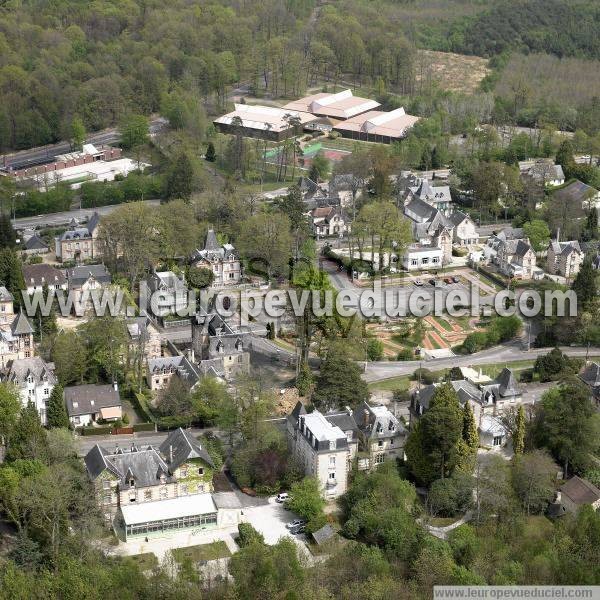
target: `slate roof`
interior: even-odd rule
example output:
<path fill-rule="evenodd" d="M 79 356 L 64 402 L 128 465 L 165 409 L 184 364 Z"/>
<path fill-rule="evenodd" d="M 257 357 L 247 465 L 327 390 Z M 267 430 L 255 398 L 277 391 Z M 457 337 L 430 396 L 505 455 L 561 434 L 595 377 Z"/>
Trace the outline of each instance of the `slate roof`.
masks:
<path fill-rule="evenodd" d="M 561 486 L 560 490 L 561 494 L 567 496 L 573 503 L 577 505 L 592 504 L 600 499 L 600 490 L 589 481 L 578 476 L 574 476 Z"/>
<path fill-rule="evenodd" d="M 508 256 L 513 256 L 524 257 L 528 252 L 533 250 L 529 243 L 522 239 L 510 239 L 505 241 L 501 240 L 498 247 L 500 251 L 504 250 Z"/>
<path fill-rule="evenodd" d="M 11 331 L 13 335 L 28 335 L 34 332 L 33 328 L 24 313 L 19 312 L 14 320 L 11 325 Z"/>
<path fill-rule="evenodd" d="M 187 460 L 199 458 L 214 468 L 214 464 L 207 450 L 194 438 L 182 429 L 178 428 L 172 432 L 168 436 L 159 447 L 160 452 L 165 458 L 171 472 L 172 472 Z"/>
<path fill-rule="evenodd" d="M 177 355 L 179 356 L 154 358 L 148 360 L 148 370 L 150 374 L 161 373 L 168 371 L 172 369 L 180 378 L 191 386 L 198 382 L 200 378 L 200 374 L 192 363 L 184 355 Z"/>
<path fill-rule="evenodd" d="M 63 285 L 67 282 L 64 272 L 48 264 L 40 263 L 41 264 L 27 265 L 23 265 L 22 269 L 24 279 L 26 286 L 35 286 L 37 287 L 45 285 Z"/>
<path fill-rule="evenodd" d="M 179 290 L 183 291 L 188 290 L 184 280 L 171 271 L 162 271 L 160 272 L 155 272 L 150 275 L 148 279 L 148 285 L 152 291 L 163 290 L 172 290 L 174 291 Z"/>
<path fill-rule="evenodd" d="M 14 301 L 14 297 L 13 296 L 8 290 L 4 285 L 0 286 L 0 301 L 5 302 L 10 302 Z"/>
<path fill-rule="evenodd" d="M 23 244 L 23 250 L 48 250 L 49 246 L 36 234 L 28 238 Z"/>
<path fill-rule="evenodd" d="M 516 240 L 525 238 L 524 229 L 520 228 L 507 227 L 500 231 L 496 236 L 499 240 Z"/>
<path fill-rule="evenodd" d="M 112 280 L 111 276 L 104 264 L 95 264 L 93 265 L 82 265 L 69 269 L 67 269 L 66 274 L 70 289 L 79 288 L 91 277 L 101 284 L 109 284 Z"/>
<path fill-rule="evenodd" d="M 151 324 L 150 320 L 146 314 L 137 317 L 133 317 L 126 320 L 126 325 L 129 335 L 131 339 L 135 340 L 139 339 L 141 335 L 146 335 L 149 328 Z"/>
<path fill-rule="evenodd" d="M 329 186 L 330 188 L 330 192 L 345 191 L 352 191 L 353 187 L 355 183 L 355 179 L 354 174 L 350 173 L 348 174 L 338 174 L 333 176 L 330 180 Z"/>
<path fill-rule="evenodd" d="M 393 437 L 399 434 L 406 434 L 407 432 L 405 428 L 391 412 L 384 406 L 370 406 L 368 403 L 364 402 L 355 409 L 353 414 L 353 418 L 357 426 L 364 435 L 371 439 L 376 439 Z"/>
<path fill-rule="evenodd" d="M 353 440 L 356 440 L 358 436 L 358 428 L 353 416 L 347 412 L 341 413 L 329 413 L 324 415 L 328 422 L 335 426 L 339 427 L 344 433 L 351 431 Z"/>
<path fill-rule="evenodd" d="M 550 246 L 556 255 L 562 254 L 566 256 L 571 253 L 574 252 L 581 254 L 582 250 L 578 241 L 569 241 L 559 242 L 555 240 L 550 241 Z"/>
<path fill-rule="evenodd" d="M 110 384 L 103 385 L 93 384 L 64 387 L 64 396 L 67 409 L 69 416 L 75 416 L 98 413 L 103 408 L 122 406 L 119 391 L 114 389 L 114 386 Z"/>
<path fill-rule="evenodd" d="M 208 229 L 205 241 L 204 248 L 195 250 L 190 258 L 193 262 L 201 260 L 205 260 L 211 262 L 216 262 L 221 260 L 235 258 L 237 254 L 233 245 L 229 244 L 220 245 L 213 229 Z"/>
<path fill-rule="evenodd" d="M 587 384 L 592 387 L 600 386 L 600 365 L 595 362 L 589 362 L 584 368 L 581 374 L 580 373 L 580 378 Z"/>
<path fill-rule="evenodd" d="M 574 182 L 569 183 L 562 188 L 554 191 L 552 194 L 553 197 L 569 202 L 580 203 L 586 202 L 590 197 L 594 196 L 599 192 L 596 189 L 578 180 L 572 181 Z"/>
<path fill-rule="evenodd" d="M 332 538 L 337 534 L 330 524 L 326 524 L 326 525 L 316 531 L 312 533 L 312 537 L 317 545 L 321 545 Z"/>
<path fill-rule="evenodd" d="M 450 221 L 455 227 L 459 225 L 464 221 L 470 219 L 469 215 L 466 214 L 461 211 L 454 211 L 448 218 Z"/>
<path fill-rule="evenodd" d="M 144 448 L 133 445 L 128 449 L 117 449 L 112 453 L 97 444 L 86 454 L 84 461 L 89 475 L 92 481 L 107 469 L 117 477 L 124 486 L 128 481 L 132 476 L 137 487 L 148 487 L 159 484 L 161 475 L 165 475 L 167 483 L 174 481 L 173 473 L 181 464 L 190 459 L 199 458 L 214 468 L 214 464 L 207 452 L 199 443 L 180 428 L 170 433 L 158 449 L 152 446 L 148 446 Z"/>
<path fill-rule="evenodd" d="M 32 376 L 35 384 L 39 384 L 43 382 L 47 382 L 51 384 L 57 384 L 57 379 L 54 373 L 54 363 L 46 363 L 41 357 L 35 357 L 31 358 L 16 359 L 11 362 L 5 380 L 16 385 L 21 386 L 26 383 L 28 377 Z"/>

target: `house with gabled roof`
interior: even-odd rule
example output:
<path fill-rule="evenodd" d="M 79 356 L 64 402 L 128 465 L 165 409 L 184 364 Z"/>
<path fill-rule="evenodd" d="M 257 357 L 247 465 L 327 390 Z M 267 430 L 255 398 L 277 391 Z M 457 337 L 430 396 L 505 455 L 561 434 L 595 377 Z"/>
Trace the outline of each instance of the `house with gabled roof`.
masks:
<path fill-rule="evenodd" d="M 33 336 L 34 331 L 32 326 L 25 314 L 20 311 L 15 314 L 14 309 L 14 299 L 11 293 L 7 290 L 5 286 L 0 286 L 0 367 L 5 368 L 12 360 L 30 358 L 34 356 L 35 352 Z"/>
<path fill-rule="evenodd" d="M 153 391 L 165 389 L 169 384 L 173 377 L 178 377 L 191 390 L 200 381 L 201 375 L 200 370 L 183 355 L 178 355 L 174 356 L 169 356 L 152 358 L 147 361 L 147 379 L 148 387 Z"/>
<path fill-rule="evenodd" d="M 341 207 L 339 206 L 324 206 L 315 208 L 310 213 L 310 217 L 313 231 L 316 236 L 321 237 L 341 236 L 349 231 L 350 225 Z"/>
<path fill-rule="evenodd" d="M 482 439 L 482 443 L 486 444 L 491 441 L 490 447 L 499 448 L 506 444 L 507 438 L 506 431 L 500 433 L 498 417 L 511 406 L 520 404 L 522 397 L 522 392 L 511 369 L 504 368 L 497 377 L 490 381 L 483 380 L 479 385 L 467 379 L 456 380 L 448 382 L 454 389 L 462 406 L 468 402 L 473 412 Z M 411 423 L 419 418 L 429 409 L 431 400 L 441 383 L 435 383 L 416 390 L 412 395 L 410 409 Z M 497 435 L 492 435 L 495 431 Z"/>
<path fill-rule="evenodd" d="M 117 383 L 109 384 L 88 384 L 64 387 L 64 399 L 70 422 L 76 427 L 87 426 L 100 420 L 110 422 L 122 419 L 122 404 Z"/>
<path fill-rule="evenodd" d="M 465 246 L 477 244 L 479 239 L 479 234 L 476 225 L 469 215 L 461 211 L 455 211 L 448 217 L 453 225 L 453 243 L 461 246 Z"/>
<path fill-rule="evenodd" d="M 2 376 L 2 381 L 16 386 L 19 391 L 20 398 L 22 405 L 26 406 L 29 402 L 33 403 L 38 412 L 42 424 L 47 426 L 47 406 L 50 395 L 57 381 L 54 371 L 54 364 L 45 362 L 41 357 L 32 357 L 12 360 Z"/>
<path fill-rule="evenodd" d="M 600 506 L 600 489 L 586 479 L 574 476 L 560 487 L 557 500 L 569 513 L 576 514 L 583 505 L 590 505 L 596 511 Z"/>
<path fill-rule="evenodd" d="M 238 284 L 241 280 L 241 263 L 237 252 L 232 244 L 220 244 L 213 229 L 209 229 L 205 238 L 204 248 L 196 250 L 192 255 L 191 260 L 192 265 L 199 268 L 204 268 L 213 272 L 214 277 L 213 286 L 225 286 Z"/>
<path fill-rule="evenodd" d="M 159 447 L 131 445 L 128 449 L 116 446 L 112 452 L 97 444 L 89 451 L 84 460 L 87 473 L 94 486 L 98 503 L 104 515 L 106 523 L 113 526 L 127 538 L 140 535 L 163 534 L 180 529 L 213 527 L 217 525 L 217 509 L 210 493 L 213 489 L 212 480 L 215 465 L 206 448 L 188 432 L 180 428 L 171 432 Z"/>
<path fill-rule="evenodd" d="M 434 207 L 445 216 L 451 215 L 454 209 L 449 186 L 431 186 L 429 182 L 426 178 L 421 179 L 417 178 L 416 181 L 417 185 L 409 186 L 405 195 L 404 204 L 406 205 L 416 199 L 426 203 Z"/>
<path fill-rule="evenodd" d="M 519 161 L 518 165 L 522 176 L 528 177 L 545 186 L 559 186 L 565 183 L 565 176 L 562 166 L 554 163 L 552 159 L 539 158 L 534 160 Z"/>
<path fill-rule="evenodd" d="M 404 426 L 386 406 L 380 405 L 371 405 L 364 401 L 353 411 L 353 417 L 359 433 L 360 447 L 364 455 L 359 458 L 358 469 L 372 469 L 387 460 L 403 459 L 404 447 L 408 435 L 408 431 Z"/>
<path fill-rule="evenodd" d="M 561 187 L 553 191 L 548 202 L 559 201 L 565 202 L 570 210 L 573 218 L 582 218 L 592 207 L 597 209 L 600 205 L 600 191 L 593 187 L 578 180 L 574 180 Z"/>
<path fill-rule="evenodd" d="M 530 243 L 528 237 L 523 239 L 501 240 L 497 247 L 497 252 L 495 259 L 499 269 L 506 276 L 525 280 L 543 277 L 543 271 L 537 267 L 537 261 L 535 252 Z"/>
<path fill-rule="evenodd" d="M 146 282 L 148 290 L 151 295 L 151 307 L 156 316 L 163 317 L 170 316 L 174 316 L 179 313 L 184 314 L 188 306 L 188 287 L 184 276 L 179 276 L 172 271 L 154 271 L 146 278 Z"/>
<path fill-rule="evenodd" d="M 235 327 L 218 313 L 201 309 L 192 320 L 192 345 L 189 358 L 192 363 L 199 366 L 201 373 L 205 373 L 206 368 L 212 375 L 230 380 L 240 375 L 248 374 L 250 370 L 250 341 L 249 334 Z"/>
<path fill-rule="evenodd" d="M 112 281 L 112 276 L 106 268 L 104 264 L 92 264 L 88 265 L 80 265 L 66 270 L 66 274 L 68 285 L 68 289 L 73 300 L 73 308 L 77 315 L 79 306 L 84 313 L 93 307 L 92 294 L 96 293 L 100 293 L 100 290 L 105 289 L 111 285 Z M 85 294 L 88 295 L 87 302 L 83 302 Z"/>
<path fill-rule="evenodd" d="M 48 253 L 49 251 L 49 246 L 38 234 L 34 233 L 24 238 L 22 243 L 20 247 L 21 254 L 28 256 L 35 256 Z"/>
<path fill-rule="evenodd" d="M 578 273 L 585 256 L 578 241 L 576 240 L 559 242 L 558 239 L 549 241 L 547 252 L 547 272 L 553 275 L 558 275 L 569 280 L 575 277 Z"/>
<path fill-rule="evenodd" d="M 81 226 L 77 220 L 72 219 L 69 225 L 69 229 L 59 236 L 55 237 L 55 251 L 57 260 L 64 262 L 73 260 L 78 263 L 98 258 L 99 252 L 97 240 L 99 229 L 100 216 L 96 211 L 84 226 Z"/>
<path fill-rule="evenodd" d="M 68 286 L 66 277 L 63 271 L 51 265 L 44 263 L 23 265 L 22 270 L 27 293 L 31 295 L 37 292 L 42 292 L 46 286 L 50 290 L 61 290 L 66 291 Z"/>

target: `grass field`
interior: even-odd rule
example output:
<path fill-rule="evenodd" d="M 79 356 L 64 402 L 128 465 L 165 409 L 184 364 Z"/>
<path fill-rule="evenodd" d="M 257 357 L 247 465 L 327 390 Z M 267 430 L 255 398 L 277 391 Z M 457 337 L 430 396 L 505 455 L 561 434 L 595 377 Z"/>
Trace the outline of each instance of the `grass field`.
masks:
<path fill-rule="evenodd" d="M 481 82 L 489 73 L 488 60 L 475 56 L 470 56 L 446 52 L 439 52 L 431 50 L 422 50 L 418 52 L 417 63 L 417 87 L 421 81 L 424 87 L 429 83 L 436 83 L 441 89 L 471 94 L 477 90 Z"/>
<path fill-rule="evenodd" d="M 194 563 L 214 560 L 231 556 L 231 554 L 225 542 L 221 540 L 209 544 L 205 544 L 175 549 L 172 550 L 173 556 L 177 562 L 182 562 L 186 559 L 190 560 Z"/>

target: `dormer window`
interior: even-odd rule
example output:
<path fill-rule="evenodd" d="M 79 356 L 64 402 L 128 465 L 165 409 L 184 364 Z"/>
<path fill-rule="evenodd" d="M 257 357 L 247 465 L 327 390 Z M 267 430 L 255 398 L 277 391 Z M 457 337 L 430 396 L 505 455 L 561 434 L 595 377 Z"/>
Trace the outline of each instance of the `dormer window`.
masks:
<path fill-rule="evenodd" d="M 135 482 L 133 478 L 132 477 L 129 481 L 129 485 L 132 489 L 135 486 Z"/>
<path fill-rule="evenodd" d="M 198 474 L 202 476 L 203 474 L 204 476 L 204 469 L 203 467 L 199 467 L 198 470 Z"/>
<path fill-rule="evenodd" d="M 161 484 L 165 484 L 166 482 L 166 478 L 164 474 L 163 473 L 160 477 L 160 482 Z"/>

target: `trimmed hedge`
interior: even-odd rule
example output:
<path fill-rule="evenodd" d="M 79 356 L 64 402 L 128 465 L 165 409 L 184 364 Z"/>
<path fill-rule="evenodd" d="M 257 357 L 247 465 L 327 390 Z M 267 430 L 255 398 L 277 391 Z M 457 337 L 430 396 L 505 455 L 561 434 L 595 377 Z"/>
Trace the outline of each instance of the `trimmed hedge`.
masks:
<path fill-rule="evenodd" d="M 134 432 L 145 431 L 155 431 L 156 427 L 155 423 L 137 423 L 132 426 L 134 431 Z"/>
<path fill-rule="evenodd" d="M 114 428 L 111 426 L 103 426 L 99 427 L 87 426 L 85 427 L 81 427 L 75 430 L 83 436 L 106 435 L 110 434 Z"/>

